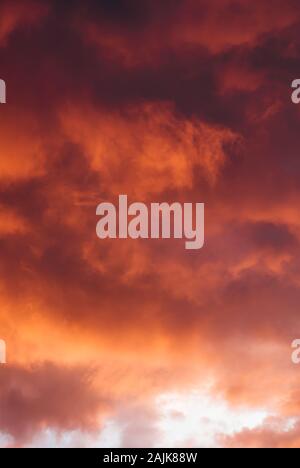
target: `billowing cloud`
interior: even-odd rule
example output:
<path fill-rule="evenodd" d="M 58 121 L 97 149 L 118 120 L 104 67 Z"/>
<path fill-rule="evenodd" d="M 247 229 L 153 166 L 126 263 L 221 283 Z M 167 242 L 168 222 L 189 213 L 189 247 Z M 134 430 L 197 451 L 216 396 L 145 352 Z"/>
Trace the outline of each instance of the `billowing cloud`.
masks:
<path fill-rule="evenodd" d="M 0 369 L 2 411 L 0 421 L 3 444 L 32 445 L 46 434 L 55 434 L 77 446 L 75 434 L 86 433 L 86 445 L 92 444 L 93 437 L 111 437 L 111 420 L 117 426 L 119 445 L 159 445 L 161 413 L 155 402 L 165 394 L 191 395 L 204 387 L 212 399 L 219 398 L 230 408 L 227 419 L 237 414 L 264 414 L 250 424 L 213 426 L 211 438 L 218 445 L 297 445 L 299 404 L 297 369 L 291 363 L 291 341 L 297 337 L 300 274 L 299 171 L 298 149 L 300 113 L 290 100 L 290 84 L 299 71 L 299 6 L 293 1 L 256 2 L 206 1 L 138 2 L 134 0 L 49 2 L 26 1 L 1 3 L 0 38 L 1 73 L 7 82 L 8 103 L 0 108 L 0 337 L 7 341 L 8 365 Z M 179 241 L 99 240 L 96 236 L 96 206 L 103 201 L 116 202 L 122 192 L 133 202 L 204 202 L 206 206 L 205 248 L 198 252 L 186 252 Z M 191 446 L 199 442 L 183 429 L 183 436 L 175 439 Z M 211 428 L 209 415 L 202 420 L 198 419 Z"/>
<path fill-rule="evenodd" d="M 288 425 L 286 421 L 274 418 L 269 418 L 263 425 L 251 430 L 249 428 L 237 433 L 233 436 L 222 439 L 221 443 L 230 448 L 267 448 L 271 449 L 288 448 L 293 449 L 298 448 L 300 443 L 299 422 L 298 420 L 290 421 Z"/>
<path fill-rule="evenodd" d="M 91 376 L 88 370 L 80 368 L 60 368 L 48 363 L 41 364 L 28 368 L 9 367 L 1 370 L 1 415 L 0 419 L 1 431 L 7 433 L 24 442 L 28 442 L 32 435 L 49 427 L 56 428 L 60 431 L 81 428 L 93 430 L 101 423 L 96 416 L 98 410 L 105 411 L 109 406 L 109 399 L 100 396 L 96 391 L 91 388 Z"/>
<path fill-rule="evenodd" d="M 63 125 L 68 139 L 82 148 L 90 162 L 91 168 L 99 173 L 101 177 L 103 189 L 113 193 L 128 193 L 129 188 L 132 195 L 146 197 L 150 195 L 158 195 L 168 190 L 193 188 L 194 182 L 194 172 L 198 171 L 213 184 L 217 178 L 220 171 L 226 162 L 225 145 L 233 144 L 238 140 L 238 136 L 228 129 L 216 128 L 195 120 L 188 120 L 176 115 L 168 105 L 157 106 L 149 104 L 140 108 L 125 109 L 122 113 L 110 114 L 106 111 L 96 112 L 89 108 L 69 109 L 62 116 Z M 126 163 L 126 172 L 123 166 Z"/>

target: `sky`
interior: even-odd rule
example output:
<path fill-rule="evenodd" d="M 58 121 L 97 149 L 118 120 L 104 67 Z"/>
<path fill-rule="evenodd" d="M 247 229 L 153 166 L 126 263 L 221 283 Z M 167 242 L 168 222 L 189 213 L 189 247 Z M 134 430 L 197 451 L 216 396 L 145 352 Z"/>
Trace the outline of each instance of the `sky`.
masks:
<path fill-rule="evenodd" d="M 7 84 L 7 103 L 0 107 L 0 336 L 7 344 L 7 364 L 0 366 L 0 447 L 258 447 L 300 447 L 300 411 L 299 368 L 291 362 L 291 342 L 299 337 L 300 269 L 300 179 L 299 140 L 300 108 L 291 102 L 291 84 L 300 74 L 299 3 L 294 0 L 97 0 L 77 1 L 2 0 L 0 4 L 0 76 Z M 131 202 L 205 202 L 205 246 L 202 250 L 186 251 L 180 240 L 99 240 L 96 235 L 96 208 L 100 202 L 116 202 L 120 194 L 127 194 Z"/>

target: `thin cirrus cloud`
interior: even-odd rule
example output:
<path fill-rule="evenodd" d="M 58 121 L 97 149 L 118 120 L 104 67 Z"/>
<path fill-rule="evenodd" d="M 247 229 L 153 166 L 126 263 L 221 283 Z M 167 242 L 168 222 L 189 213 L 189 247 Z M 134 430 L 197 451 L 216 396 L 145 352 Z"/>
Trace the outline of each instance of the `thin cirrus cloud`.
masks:
<path fill-rule="evenodd" d="M 297 72 L 299 15 L 294 1 L 282 2 L 224 2 L 221 11 L 213 1 L 145 2 L 142 9 L 135 1 L 99 2 L 45 2 L 42 9 L 33 1 L 4 2 L 0 34 L 1 71 L 8 84 L 8 104 L 1 107 L 0 210 L 1 336 L 7 343 L 9 365 L 1 370 L 1 403 L 0 428 L 2 445 L 30 446 L 47 434 L 60 434 L 70 446 L 78 443 L 68 434 L 87 433 L 86 444 L 116 442 L 109 427 L 121 432 L 120 445 L 160 445 L 162 415 L 155 402 L 164 395 L 190 395 L 205 388 L 211 399 L 219 398 L 228 409 L 213 426 L 199 404 L 194 411 L 211 432 L 210 444 L 229 446 L 272 445 L 296 444 L 298 425 L 289 426 L 299 412 L 297 370 L 290 362 L 290 343 L 297 335 L 299 294 L 299 164 L 297 156 L 299 112 L 289 101 L 289 84 Z M 100 241 L 95 237 L 96 207 L 100 201 L 114 201 L 120 193 L 126 193 L 134 201 L 194 201 L 206 203 L 206 246 L 201 252 L 187 254 L 175 241 Z M 177 433 L 165 440 L 190 446 L 200 442 L 186 431 L 192 416 L 188 411 L 184 419 L 176 418 Z M 132 421 L 132 400 L 139 409 L 137 421 Z M 245 429 L 233 423 L 240 413 L 242 418 Z M 176 405 L 169 410 L 178 415 L 180 408 Z M 221 421 L 233 417 L 231 426 Z M 77 415 L 72 411 L 76 399 Z"/>

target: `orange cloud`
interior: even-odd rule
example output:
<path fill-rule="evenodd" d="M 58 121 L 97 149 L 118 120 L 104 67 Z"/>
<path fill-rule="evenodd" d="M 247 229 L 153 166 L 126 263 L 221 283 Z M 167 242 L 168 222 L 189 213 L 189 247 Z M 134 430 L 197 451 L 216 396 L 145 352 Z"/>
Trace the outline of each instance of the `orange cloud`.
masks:
<path fill-rule="evenodd" d="M 208 2 L 204 1 L 156 2 L 117 2 L 118 8 L 110 2 L 48 2 L 47 14 L 33 1 L 1 3 L 0 52 L 9 92 L 8 104 L 0 107 L 0 311 L 1 337 L 7 341 L 8 366 L 0 369 L 2 412 L 0 418 L 0 432 L 12 436 L 14 445 L 28 445 L 44 432 L 102 431 L 107 421 L 116 418 L 123 429 L 123 444 L 130 445 L 138 435 L 137 445 L 157 442 L 156 422 L 159 417 L 153 403 L 157 396 L 174 391 L 182 393 L 205 387 L 213 398 L 219 396 L 238 413 L 242 407 L 276 415 L 277 420 L 229 437 L 220 435 L 223 445 L 294 445 L 298 443 L 298 425 L 286 426 L 299 413 L 298 371 L 290 362 L 290 343 L 297 335 L 300 279 L 299 256 L 299 110 L 289 102 L 290 75 L 298 73 L 298 12 L 293 1 L 287 2 L 283 11 L 281 2 Z M 96 206 L 102 201 L 113 201 L 123 192 L 133 201 L 185 201 L 206 203 L 206 244 L 202 252 L 186 253 L 175 241 L 99 241 L 96 236 Z M 19 86 L 25 76 L 26 86 Z M 131 419 L 136 410 L 139 418 Z"/>
<path fill-rule="evenodd" d="M 128 193 L 134 196 L 148 196 L 170 190 L 191 189 L 194 184 L 194 171 L 198 171 L 213 184 L 217 179 L 219 173 L 226 162 L 225 145 L 233 144 L 238 141 L 238 136 L 228 129 L 211 126 L 193 119 L 179 118 L 170 105 L 160 105 L 149 104 L 136 108 L 130 108 L 118 113 L 110 113 L 104 110 L 100 112 L 87 107 L 66 110 L 62 115 L 62 125 L 67 138 L 83 148 L 93 170 L 98 171 L 105 182 L 105 189 L 113 194 L 122 193 Z"/>

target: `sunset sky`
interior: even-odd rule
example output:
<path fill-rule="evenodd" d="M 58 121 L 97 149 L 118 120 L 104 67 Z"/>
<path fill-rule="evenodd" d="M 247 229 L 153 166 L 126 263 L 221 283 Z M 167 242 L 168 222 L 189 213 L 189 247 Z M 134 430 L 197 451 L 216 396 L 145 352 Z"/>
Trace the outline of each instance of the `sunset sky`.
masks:
<path fill-rule="evenodd" d="M 291 102 L 291 82 L 300 76 L 300 1 L 296 0 L 46 0 L 0 0 L 0 76 L 7 84 L 7 104 L 0 105 L 0 337 L 7 343 L 7 364 L 0 367 L 0 447 L 300 447 L 300 367 L 291 362 L 291 342 L 300 336 L 300 107 Z M 117 202 L 119 194 L 127 194 L 130 202 L 205 202 L 205 246 L 202 250 L 186 251 L 181 240 L 99 240 L 96 235 L 96 206 L 102 202 Z"/>

